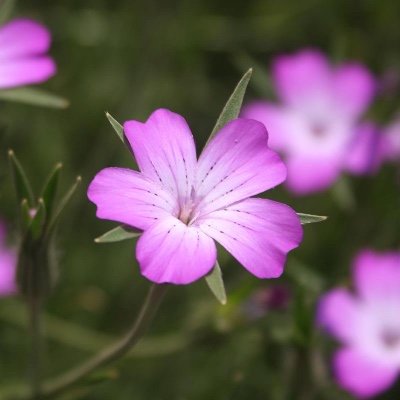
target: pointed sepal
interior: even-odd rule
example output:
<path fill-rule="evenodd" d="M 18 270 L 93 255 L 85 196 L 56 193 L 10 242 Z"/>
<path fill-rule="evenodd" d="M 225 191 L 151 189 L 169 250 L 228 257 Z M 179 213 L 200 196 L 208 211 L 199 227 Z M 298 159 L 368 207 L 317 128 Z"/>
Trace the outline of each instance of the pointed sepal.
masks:
<path fill-rule="evenodd" d="M 226 292 L 223 280 L 221 269 L 217 260 L 216 263 L 212 270 L 205 278 L 207 284 L 209 288 L 218 301 L 223 305 L 227 304 L 227 299 Z"/>

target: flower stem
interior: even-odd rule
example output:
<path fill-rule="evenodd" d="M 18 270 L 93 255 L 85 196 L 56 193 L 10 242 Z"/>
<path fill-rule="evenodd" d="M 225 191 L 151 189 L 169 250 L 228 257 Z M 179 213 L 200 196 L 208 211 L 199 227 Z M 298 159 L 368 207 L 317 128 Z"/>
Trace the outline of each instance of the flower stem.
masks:
<path fill-rule="evenodd" d="M 42 368 L 42 361 L 41 357 L 42 351 L 42 344 L 41 314 L 41 301 L 33 296 L 29 299 L 28 305 L 30 324 L 31 348 L 30 363 L 31 395 L 33 399 L 40 398 L 41 388 Z"/>
<path fill-rule="evenodd" d="M 68 389 L 98 368 L 99 368 L 118 359 L 134 346 L 143 335 L 147 329 L 155 314 L 162 300 L 168 285 L 159 285 L 153 284 L 150 288 L 144 303 L 132 327 L 126 335 L 118 342 L 109 346 L 99 353 L 82 364 L 59 377 L 43 385 L 41 392 L 41 399 L 50 398 Z"/>

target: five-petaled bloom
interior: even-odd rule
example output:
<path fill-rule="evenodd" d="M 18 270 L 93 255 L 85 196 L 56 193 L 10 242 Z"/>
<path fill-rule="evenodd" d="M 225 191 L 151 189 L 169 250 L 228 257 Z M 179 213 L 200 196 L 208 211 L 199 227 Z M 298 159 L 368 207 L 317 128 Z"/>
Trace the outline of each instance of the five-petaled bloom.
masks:
<path fill-rule="evenodd" d="M 6 246 L 6 229 L 4 223 L 0 221 L 0 297 L 8 296 L 16 293 L 17 290 L 15 281 L 16 265 L 16 253 L 11 249 Z"/>
<path fill-rule="evenodd" d="M 143 275 L 153 282 L 160 283 L 188 284 L 207 274 L 215 265 L 217 254 L 214 239 L 228 250 L 251 273 L 261 278 L 274 278 L 282 274 L 287 253 L 299 245 L 302 238 L 302 229 L 297 214 L 288 206 L 274 201 L 252 197 L 281 183 L 286 178 L 286 168 L 277 154 L 267 146 L 268 134 L 263 124 L 255 120 L 237 119 L 225 125 L 209 143 L 197 160 L 194 139 L 185 119 L 179 115 L 164 109 L 159 109 L 154 112 L 145 123 L 130 120 L 124 124 L 124 130 L 141 172 L 119 168 L 107 168 L 98 173 L 90 185 L 88 192 L 89 199 L 97 205 L 97 217 L 120 222 L 144 231 L 137 243 L 136 255 Z"/>
<path fill-rule="evenodd" d="M 329 332 L 343 343 L 344 347 L 335 354 L 334 361 L 334 371 L 340 385 L 360 398 L 370 397 L 388 388 L 395 380 L 400 372 L 400 252 L 377 253 L 369 250 L 364 250 L 356 258 L 354 264 L 354 285 L 358 294 L 354 295 L 344 288 L 335 289 L 325 295 L 320 302 L 318 313 L 318 320 Z"/>
<path fill-rule="evenodd" d="M 271 148 L 285 155 L 288 169 L 287 186 L 297 194 L 305 194 L 325 189 L 331 186 L 343 170 L 362 174 L 364 166 L 375 163 L 376 156 L 369 151 L 368 144 L 377 138 L 376 133 L 368 129 L 358 129 L 359 119 L 372 101 L 375 90 L 375 83 L 373 77 L 364 66 L 356 63 L 347 63 L 333 68 L 323 54 L 312 50 L 303 50 L 293 55 L 278 56 L 273 65 L 273 79 L 282 104 L 278 104 L 262 101 L 251 103 L 243 109 L 243 117 L 259 120 L 267 126 L 269 131 Z M 354 160 L 348 160 L 355 150 L 363 159 L 357 161 L 358 164 L 354 170 Z M 372 163 L 364 158 L 372 157 Z M 368 167 L 365 172 L 372 172 Z M 362 148 L 357 148 L 360 143 Z M 372 153 L 375 148 L 371 147 Z"/>
<path fill-rule="evenodd" d="M 23 85 L 40 83 L 48 79 L 55 74 L 56 68 L 54 61 L 46 53 L 50 46 L 51 36 L 48 30 L 42 25 L 36 22 L 26 19 L 15 19 L 0 27 L 0 89 L 10 88 Z"/>

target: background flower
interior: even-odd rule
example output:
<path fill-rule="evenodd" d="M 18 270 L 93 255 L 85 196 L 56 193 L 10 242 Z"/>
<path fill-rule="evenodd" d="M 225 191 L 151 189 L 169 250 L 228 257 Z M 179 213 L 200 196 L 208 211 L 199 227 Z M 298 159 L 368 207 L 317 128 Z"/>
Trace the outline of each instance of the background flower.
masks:
<path fill-rule="evenodd" d="M 15 19 L 0 27 L 0 89 L 9 88 L 24 85 L 38 83 L 45 81 L 55 74 L 56 70 L 55 64 L 52 58 L 46 55 L 50 46 L 51 36 L 49 32 L 43 25 L 31 20 L 25 19 Z"/>
<path fill-rule="evenodd" d="M 6 228 L 4 223 L 0 220 L 0 297 L 8 296 L 16 293 L 17 290 L 15 281 L 16 263 L 16 253 L 11 249 L 7 247 L 6 242 Z"/>
<path fill-rule="evenodd" d="M 400 371 L 400 252 L 377 253 L 370 250 L 364 250 L 355 258 L 353 276 L 356 291 L 354 295 L 347 290 L 342 288 L 335 289 L 325 295 L 320 302 L 318 314 L 319 323 L 323 326 L 345 346 L 334 355 L 334 368 L 337 379 L 340 385 L 360 398 L 372 396 L 387 389 L 396 379 Z"/>
<path fill-rule="evenodd" d="M 261 101 L 249 104 L 243 111 L 242 116 L 262 121 L 266 126 L 271 137 L 271 147 L 285 155 L 288 168 L 287 186 L 299 195 L 329 188 L 345 168 L 348 155 L 352 152 L 352 144 L 357 134 L 357 127 L 360 118 L 372 101 L 375 85 L 373 77 L 363 65 L 355 63 L 345 63 L 334 68 L 322 53 L 312 50 L 303 50 L 291 55 L 278 56 L 274 61 L 272 71 L 273 80 L 281 103 Z M 363 152 L 362 157 L 369 157 L 368 153 Z"/>
<path fill-rule="evenodd" d="M 400 118 L 396 118 L 383 132 L 384 138 L 384 154 L 386 159 L 390 161 L 394 161 L 395 162 L 400 163 Z"/>

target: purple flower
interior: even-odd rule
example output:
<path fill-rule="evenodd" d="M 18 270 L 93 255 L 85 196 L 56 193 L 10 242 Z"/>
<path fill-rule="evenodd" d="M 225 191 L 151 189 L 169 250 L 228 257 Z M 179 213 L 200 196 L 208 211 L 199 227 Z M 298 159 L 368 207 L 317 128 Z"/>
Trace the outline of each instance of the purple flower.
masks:
<path fill-rule="evenodd" d="M 0 220 L 0 297 L 8 296 L 16 293 L 17 291 L 15 280 L 16 264 L 16 256 L 15 252 L 7 247 L 5 242 L 6 240 L 6 229 L 4 224 Z"/>
<path fill-rule="evenodd" d="M 390 124 L 384 131 L 384 156 L 385 160 L 394 161 L 400 162 L 400 116 L 398 116 L 395 121 Z"/>
<path fill-rule="evenodd" d="M 323 54 L 312 50 L 304 50 L 295 54 L 277 57 L 273 65 L 273 79 L 282 104 L 261 101 L 249 104 L 244 110 L 242 115 L 246 118 L 251 118 L 261 121 L 267 126 L 270 133 L 270 142 L 271 148 L 283 153 L 287 159 L 288 175 L 287 186 L 297 194 L 305 194 L 329 188 L 346 167 L 348 155 L 352 153 L 352 146 L 360 117 L 370 104 L 375 90 L 375 83 L 373 77 L 364 66 L 354 63 L 347 63 L 333 68 Z"/>
<path fill-rule="evenodd" d="M 345 161 L 345 169 L 355 175 L 370 175 L 377 172 L 386 158 L 387 145 L 384 133 L 373 122 L 364 122 L 355 129 L 349 148 L 350 150 Z"/>
<path fill-rule="evenodd" d="M 160 283 L 188 284 L 207 274 L 213 267 L 217 258 L 215 240 L 228 250 L 251 273 L 261 278 L 274 278 L 282 274 L 287 253 L 299 245 L 302 238 L 302 230 L 298 216 L 290 207 L 274 201 L 251 197 L 280 184 L 286 178 L 286 168 L 276 153 L 267 147 L 268 135 L 264 126 L 255 120 L 236 119 L 224 126 L 210 142 L 197 160 L 194 140 L 191 131 L 184 118 L 168 110 L 160 109 L 154 112 L 145 123 L 130 120 L 124 124 L 124 130 L 141 172 L 119 168 L 106 168 L 96 175 L 88 190 L 88 198 L 97 205 L 97 217 L 117 221 L 145 231 L 137 242 L 136 255 L 143 275 L 153 282 Z"/>
<path fill-rule="evenodd" d="M 16 19 L 0 27 L 0 89 L 9 88 L 29 84 L 40 83 L 48 79 L 55 74 L 56 68 L 54 61 L 46 53 L 50 46 L 51 37 L 49 31 L 42 25 L 36 22 L 26 19 Z"/>
<path fill-rule="evenodd" d="M 400 371 L 400 252 L 389 252 L 380 254 L 369 250 L 363 250 L 355 260 L 353 277 L 357 294 L 353 294 L 343 288 L 334 289 L 325 295 L 320 302 L 318 313 L 319 322 L 334 336 L 343 343 L 343 347 L 334 356 L 334 370 L 339 384 L 359 398 L 370 397 L 388 388 L 396 379 Z"/>

